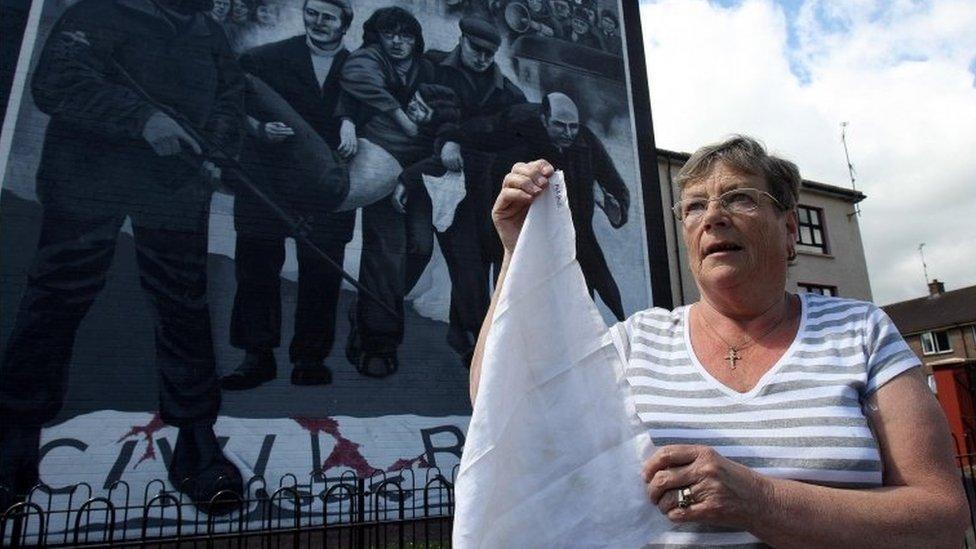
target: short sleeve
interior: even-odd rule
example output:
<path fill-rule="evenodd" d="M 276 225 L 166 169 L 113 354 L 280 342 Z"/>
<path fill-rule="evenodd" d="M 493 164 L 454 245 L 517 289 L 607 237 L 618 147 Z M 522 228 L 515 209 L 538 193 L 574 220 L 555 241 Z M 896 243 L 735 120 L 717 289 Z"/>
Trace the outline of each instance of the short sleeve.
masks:
<path fill-rule="evenodd" d="M 920 361 L 902 337 L 894 324 L 886 313 L 879 308 L 872 306 L 866 319 L 865 334 L 865 340 L 867 379 L 865 390 L 865 396 L 870 396 L 886 383 L 901 374 L 913 368 L 921 366 Z"/>
<path fill-rule="evenodd" d="M 615 348 L 622 363 L 625 365 L 629 362 L 632 344 L 631 343 L 633 335 L 635 331 L 634 327 L 638 322 L 638 317 L 644 313 L 643 310 L 632 315 L 623 321 L 618 322 L 609 328 L 608 332 L 604 337 L 604 344 L 608 345 L 612 344 Z"/>

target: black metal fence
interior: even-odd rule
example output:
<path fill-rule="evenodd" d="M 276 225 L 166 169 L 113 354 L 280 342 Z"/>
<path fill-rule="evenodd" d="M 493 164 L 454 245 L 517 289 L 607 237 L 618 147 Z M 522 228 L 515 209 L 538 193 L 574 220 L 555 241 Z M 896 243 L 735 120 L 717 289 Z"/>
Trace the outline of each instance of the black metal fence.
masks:
<path fill-rule="evenodd" d="M 961 481 L 963 485 L 969 507 L 970 527 L 967 534 L 965 548 L 970 549 L 976 549 L 976 445 L 972 436 L 967 433 L 961 441 L 953 435 L 953 440 L 955 445 L 957 464 L 959 468 Z"/>
<path fill-rule="evenodd" d="M 457 466 L 446 475 L 436 468 L 376 473 L 365 478 L 349 473 L 330 479 L 314 472 L 305 483 L 292 474 L 283 476 L 273 488 L 261 477 L 254 477 L 246 484 L 245 497 L 230 493 L 217 494 L 214 499 L 235 499 L 237 510 L 221 516 L 208 515 L 179 492 L 168 490 L 166 483 L 158 479 L 147 484 L 140 494 L 132 494 L 128 484 L 118 480 L 97 496 L 87 483 L 54 490 L 42 485 L 36 486 L 24 501 L 15 504 L 0 514 L 0 547 L 50 546 L 55 547 L 161 546 L 170 547 L 325 547 L 348 548 L 383 547 L 450 547 Z M 976 549 L 976 444 L 971 436 L 955 441 L 957 462 L 970 510 L 970 526 L 965 547 Z"/>
<path fill-rule="evenodd" d="M 229 492 L 217 494 L 210 503 L 234 501 L 232 512 L 219 516 L 208 515 L 180 492 L 171 491 L 162 480 L 153 480 L 138 494 L 132 493 L 128 484 L 119 480 L 97 495 L 87 483 L 54 490 L 40 484 L 31 491 L 26 499 L 7 508 L 0 516 L 0 547 L 50 546 L 55 547 L 162 546 L 199 547 L 332 547 L 353 548 L 376 547 L 450 547 L 456 467 L 446 475 L 436 468 L 377 473 L 365 478 L 348 473 L 332 479 L 313 474 L 304 482 L 289 473 L 273 487 L 257 476 L 246 483 L 245 497 Z"/>

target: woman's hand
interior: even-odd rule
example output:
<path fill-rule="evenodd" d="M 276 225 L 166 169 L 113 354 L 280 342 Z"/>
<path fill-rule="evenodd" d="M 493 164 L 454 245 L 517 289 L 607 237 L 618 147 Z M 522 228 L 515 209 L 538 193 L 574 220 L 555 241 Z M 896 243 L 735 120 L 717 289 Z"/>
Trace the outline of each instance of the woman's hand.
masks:
<path fill-rule="evenodd" d="M 506 175 L 503 181 L 502 189 L 497 198 L 492 211 L 492 218 L 507 255 L 513 252 L 528 209 L 531 203 L 548 184 L 549 178 L 554 172 L 554 168 L 545 160 L 540 159 L 530 163 L 516 163 L 510 173 Z"/>
<path fill-rule="evenodd" d="M 750 530 L 754 519 L 762 509 L 768 492 L 767 479 L 747 467 L 734 462 L 722 456 L 711 447 L 695 445 L 671 445 L 660 448 L 646 461 L 642 472 L 650 500 L 673 522 L 695 522 Z M 678 491 L 682 488 L 690 488 L 692 504 L 684 510 L 678 506 Z"/>

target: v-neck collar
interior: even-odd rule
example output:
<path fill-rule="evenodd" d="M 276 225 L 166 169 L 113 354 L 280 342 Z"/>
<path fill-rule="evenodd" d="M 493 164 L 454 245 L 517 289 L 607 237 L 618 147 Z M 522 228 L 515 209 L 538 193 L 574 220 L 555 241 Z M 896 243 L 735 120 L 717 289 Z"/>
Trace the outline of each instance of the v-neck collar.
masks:
<path fill-rule="evenodd" d="M 737 402 L 743 402 L 753 399 L 767 386 L 778 371 L 791 360 L 805 334 L 809 307 L 807 301 L 805 293 L 797 293 L 799 298 L 801 310 L 800 323 L 792 343 L 776 362 L 756 383 L 748 392 L 739 392 L 720 381 L 709 373 L 700 361 L 691 343 L 690 324 L 690 314 L 691 306 L 686 306 L 682 312 L 682 323 L 684 343 L 691 362 L 706 381 L 731 399 Z"/>

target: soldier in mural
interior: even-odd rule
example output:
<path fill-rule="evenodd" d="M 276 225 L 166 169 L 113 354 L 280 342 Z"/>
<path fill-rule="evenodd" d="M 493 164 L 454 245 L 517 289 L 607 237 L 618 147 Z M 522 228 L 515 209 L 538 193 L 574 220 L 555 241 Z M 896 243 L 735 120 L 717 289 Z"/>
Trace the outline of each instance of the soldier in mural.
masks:
<path fill-rule="evenodd" d="M 423 185 L 423 176 L 442 176 L 448 171 L 463 172 L 467 194 L 458 206 L 451 226 L 445 231 L 436 233 L 451 279 L 450 320 L 447 342 L 468 365 L 489 300 L 488 262 L 481 245 L 489 235 L 488 219 L 495 186 L 486 180 L 492 158 L 478 149 L 463 146 L 457 141 L 445 137 L 452 129 L 446 126 L 439 138 L 436 155 L 406 169 L 401 176 L 401 181 L 408 193 L 406 204 L 408 215 L 426 229 L 427 237 L 414 235 L 410 247 L 416 250 L 421 243 L 430 242 L 432 207 L 430 198 Z M 435 82 L 453 89 L 459 100 L 462 125 L 491 117 L 513 105 L 526 102 L 522 90 L 502 73 L 493 59 L 501 42 L 500 33 L 491 22 L 478 16 L 468 16 L 461 19 L 459 25 L 461 33 L 458 44 L 451 52 L 431 50 L 426 57 L 436 66 Z M 426 264 L 431 253 L 420 251 L 408 259 Z M 422 266 L 412 266 L 407 271 L 417 276 L 423 271 Z M 406 288 L 412 287 L 416 280 L 411 277 L 406 281 Z"/>
<path fill-rule="evenodd" d="M 564 93 L 555 92 L 545 95 L 541 104 L 528 104 L 512 107 L 492 120 L 483 120 L 461 126 L 447 138 L 458 139 L 465 147 L 509 148 L 500 155 L 499 167 L 508 166 L 528 158 L 543 158 L 564 172 L 570 208 L 576 233 L 577 257 L 591 295 L 596 292 L 615 316 L 623 321 L 624 312 L 620 293 L 592 227 L 595 206 L 602 208 L 613 228 L 620 228 L 626 223 L 630 200 L 630 193 L 602 144 L 590 129 L 581 123 L 579 110 L 575 102 Z M 594 184 L 602 198 L 599 202 L 594 199 Z"/>
<path fill-rule="evenodd" d="M 269 85 L 319 134 L 328 146 L 347 158 L 356 152 L 356 127 L 350 118 L 343 119 L 335 114 L 340 92 L 340 76 L 349 54 L 342 42 L 354 15 L 348 0 L 305 0 L 302 11 L 306 33 L 248 51 L 240 58 L 243 69 Z M 247 352 L 240 366 L 220 380 L 224 390 L 249 390 L 276 377 L 277 367 L 273 351 L 281 342 L 281 272 L 285 259 L 286 227 L 268 214 L 265 206 L 249 193 L 237 195 L 235 206 L 237 288 L 231 322 L 231 344 Z M 269 196 L 306 222 L 308 238 L 340 266 L 343 262 L 346 244 L 352 239 L 356 211 L 333 213 L 318 210 L 314 190 L 301 188 L 297 193 L 289 180 L 291 172 L 280 163 L 290 161 L 280 150 L 296 138 L 294 130 L 279 120 L 259 120 L 251 118 L 252 135 L 247 141 L 243 155 L 252 174 L 261 180 Z M 333 345 L 341 274 L 301 241 L 296 245 L 298 264 L 298 293 L 289 355 L 293 366 L 290 380 L 297 385 L 329 384 L 333 376 L 324 362 Z"/>
<path fill-rule="evenodd" d="M 36 185 L 43 211 L 37 252 L 0 371 L 0 484 L 20 495 L 38 481 L 39 440 L 42 425 L 55 417 L 63 404 L 76 331 L 105 283 L 120 229 L 127 217 L 131 222 L 142 288 L 155 310 L 156 365 L 159 378 L 159 409 L 163 421 L 180 429 L 168 472 L 173 485 L 196 501 L 207 502 L 222 489 L 242 491 L 241 473 L 222 453 L 213 429 L 220 403 L 207 294 L 207 225 L 213 180 L 220 178 L 220 167 L 201 159 L 201 145 L 179 124 L 186 123 L 231 153 L 239 146 L 244 80 L 219 26 L 205 13 L 210 3 L 193 0 L 118 0 L 114 2 L 83 0 L 67 10 L 49 35 L 30 87 L 37 107 L 50 116 Z M 202 509 L 217 512 L 227 508 L 201 504 Z M 139 88 L 160 103 L 148 101 Z"/>

